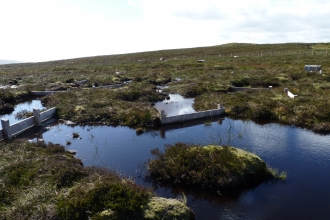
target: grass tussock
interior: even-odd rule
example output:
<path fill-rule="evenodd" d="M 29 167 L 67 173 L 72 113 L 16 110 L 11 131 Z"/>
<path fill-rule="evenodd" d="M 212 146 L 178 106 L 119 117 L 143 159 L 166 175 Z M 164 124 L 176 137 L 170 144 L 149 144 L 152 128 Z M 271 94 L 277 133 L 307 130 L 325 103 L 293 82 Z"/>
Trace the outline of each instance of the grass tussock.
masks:
<path fill-rule="evenodd" d="M 80 184 L 75 185 L 75 187 L 69 190 L 68 194 L 63 195 L 58 199 L 57 208 L 59 216 L 65 219 L 90 219 L 88 218 L 102 219 L 105 217 L 113 219 L 130 219 L 134 218 L 141 219 L 143 218 L 143 210 L 141 207 L 147 205 L 152 194 L 150 190 L 141 187 L 128 180 L 124 181 L 114 176 L 107 174 L 100 175 L 100 170 L 95 172 L 99 174 L 97 177 L 97 175 L 83 179 Z"/>
<path fill-rule="evenodd" d="M 73 157 L 70 153 L 66 152 L 62 146 L 51 144 L 46 144 L 43 142 L 31 143 L 21 140 L 17 140 L 13 142 L 0 142 L 0 149 L 2 156 L 0 163 L 0 184 L 4 185 L 0 189 L 1 199 L 0 208 L 1 212 L 0 217 L 6 219 L 27 219 L 48 218 L 56 215 L 56 206 L 53 201 L 56 196 L 63 191 L 64 188 L 71 187 L 77 181 L 87 174 L 83 168 L 81 161 Z"/>
<path fill-rule="evenodd" d="M 171 146 L 166 146 L 164 153 L 160 152 L 158 148 L 151 151 L 154 158 L 148 161 L 148 177 L 158 182 L 165 182 L 173 184 L 180 184 L 188 186 L 196 186 L 205 189 L 209 189 L 215 191 L 222 188 L 232 188 L 247 187 L 259 184 L 263 181 L 278 178 L 283 179 L 283 175 L 279 176 L 276 171 L 268 168 L 263 160 L 254 154 L 242 150 L 227 146 L 209 146 L 189 145 L 182 143 L 177 143 Z"/>

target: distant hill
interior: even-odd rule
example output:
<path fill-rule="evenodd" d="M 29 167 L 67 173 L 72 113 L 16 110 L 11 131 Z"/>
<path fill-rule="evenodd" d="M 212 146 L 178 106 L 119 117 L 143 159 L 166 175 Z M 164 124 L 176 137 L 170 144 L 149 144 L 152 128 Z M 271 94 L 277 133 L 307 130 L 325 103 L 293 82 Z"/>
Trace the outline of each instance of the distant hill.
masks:
<path fill-rule="evenodd" d="M 10 60 L 1 60 L 0 58 L 0 65 L 5 64 L 18 63 L 20 63 L 20 61 Z"/>
<path fill-rule="evenodd" d="M 37 65 L 62 65 L 73 64 L 77 65 L 92 64 L 100 64 L 109 63 L 112 61 L 118 62 L 137 61 L 158 60 L 162 57 L 174 59 L 182 57 L 189 58 L 203 59 L 207 56 L 228 56 L 243 53 L 251 54 L 252 53 L 264 53 L 264 54 L 285 52 L 287 53 L 290 51 L 297 54 L 298 52 L 303 54 L 315 52 L 330 54 L 330 42 L 324 43 L 310 43 L 299 42 L 295 43 L 287 43 L 265 44 L 243 43 L 229 43 L 220 45 L 200 47 L 190 48 L 170 49 L 154 51 L 149 51 L 120 54 L 104 55 L 57 60 L 42 62 L 29 62 L 9 60 L 0 60 L 0 65 L 9 64 L 16 66 L 24 67 Z"/>

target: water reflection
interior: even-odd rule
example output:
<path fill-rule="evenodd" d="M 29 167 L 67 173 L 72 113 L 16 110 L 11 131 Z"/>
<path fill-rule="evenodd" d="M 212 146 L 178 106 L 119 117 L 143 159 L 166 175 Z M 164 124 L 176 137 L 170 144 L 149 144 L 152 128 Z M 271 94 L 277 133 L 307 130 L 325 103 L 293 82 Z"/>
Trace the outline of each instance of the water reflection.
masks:
<path fill-rule="evenodd" d="M 174 182 L 166 182 L 158 181 L 151 178 L 147 177 L 143 179 L 152 185 L 156 191 L 160 188 L 166 191 L 169 191 L 172 196 L 177 197 L 183 194 L 190 197 L 193 201 L 202 200 L 206 201 L 220 205 L 225 204 L 229 202 L 235 202 L 239 200 L 246 192 L 250 192 L 257 188 L 262 182 L 257 182 L 252 185 L 244 187 L 241 187 L 233 189 L 201 189 L 197 187 L 188 186 L 177 184 L 172 183 Z M 274 184 L 278 183 L 281 184 L 280 180 L 275 180 L 271 181 L 267 180 L 263 184 Z M 248 203 L 251 202 L 251 195 L 250 197 L 246 197 L 243 201 Z"/>
<path fill-rule="evenodd" d="M 165 112 L 167 116 L 179 115 L 197 112 L 193 109 L 192 105 L 194 101 L 194 99 L 192 98 L 183 98 L 181 95 L 177 94 L 171 94 L 169 95 L 170 99 L 168 100 L 163 100 L 165 101 L 155 103 L 155 107 L 158 111 L 165 110 Z"/>
<path fill-rule="evenodd" d="M 211 124 L 211 123 L 215 122 L 219 125 L 221 125 L 224 119 L 224 117 L 222 116 L 215 116 L 213 117 L 205 118 L 187 121 L 182 122 L 178 123 L 164 125 L 156 128 L 160 133 L 160 135 L 162 138 L 166 138 L 166 133 L 167 131 L 172 132 L 177 129 L 181 129 L 191 127 L 198 125 L 204 124 L 204 126 L 210 126 Z M 151 130 L 150 128 L 149 132 Z"/>

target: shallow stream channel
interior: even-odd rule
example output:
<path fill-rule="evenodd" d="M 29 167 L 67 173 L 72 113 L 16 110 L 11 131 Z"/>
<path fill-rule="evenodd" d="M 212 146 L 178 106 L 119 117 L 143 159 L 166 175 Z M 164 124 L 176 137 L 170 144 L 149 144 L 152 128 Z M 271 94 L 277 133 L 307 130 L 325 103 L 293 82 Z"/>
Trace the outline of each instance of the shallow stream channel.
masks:
<path fill-rule="evenodd" d="M 330 219 L 330 135 L 320 135 L 305 129 L 274 123 L 265 123 L 224 118 L 213 118 L 212 120 L 187 122 L 148 130 L 141 134 L 137 134 L 135 130 L 127 127 L 95 126 L 77 126 L 62 124 L 56 121 L 44 123 L 42 127 L 37 129 L 32 129 L 20 136 L 34 141 L 38 139 L 63 145 L 68 150 L 77 151 L 76 156 L 82 160 L 85 166 L 99 166 L 114 169 L 125 175 L 135 179 L 136 183 L 149 187 L 155 187 L 143 179 L 143 165 L 152 157 L 150 150 L 157 148 L 163 150 L 165 145 L 182 142 L 205 145 L 211 144 L 228 145 L 243 149 L 254 153 L 261 157 L 269 166 L 288 173 L 287 180 L 266 182 L 252 189 L 232 193 L 220 192 L 216 195 L 211 196 L 203 192 L 189 191 L 182 189 L 173 189 L 162 186 L 157 186 L 153 189 L 158 196 L 173 198 L 182 195 L 182 191 L 187 197 L 187 204 L 195 213 L 197 219 Z M 157 108 L 164 108 L 168 115 L 193 112 L 191 105 L 194 100 L 186 100 L 174 94 L 167 100 L 162 103 L 155 103 Z M 42 108 L 40 101 L 36 100 L 29 104 Z M 78 133 L 80 138 L 73 138 L 72 133 Z M 22 105 L 17 105 L 18 111 L 22 109 Z"/>

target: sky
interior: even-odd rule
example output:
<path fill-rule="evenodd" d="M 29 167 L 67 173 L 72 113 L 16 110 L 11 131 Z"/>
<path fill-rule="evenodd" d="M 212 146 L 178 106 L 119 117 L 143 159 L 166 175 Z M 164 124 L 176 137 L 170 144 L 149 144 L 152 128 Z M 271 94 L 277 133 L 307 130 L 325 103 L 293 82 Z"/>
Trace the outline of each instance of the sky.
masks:
<path fill-rule="evenodd" d="M 306 42 L 314 43 L 321 42 L 330 42 L 330 0 L 243 0 L 150 0 L 0 0 L 0 59 L 28 62 L 37 62 L 103 55 L 119 54 L 158 50 L 210 46 L 236 42 L 241 43 L 273 43 Z"/>

